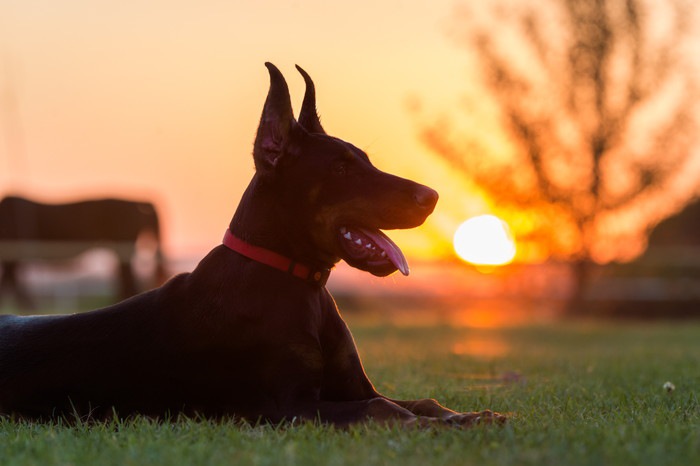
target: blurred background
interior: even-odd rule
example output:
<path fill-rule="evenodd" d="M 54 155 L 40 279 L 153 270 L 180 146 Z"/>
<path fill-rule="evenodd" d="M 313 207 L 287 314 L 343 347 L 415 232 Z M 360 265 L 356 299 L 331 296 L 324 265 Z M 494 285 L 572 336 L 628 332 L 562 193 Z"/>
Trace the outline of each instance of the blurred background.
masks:
<path fill-rule="evenodd" d="M 163 1 L 3 0 L 0 4 L 0 197 L 21 196 L 49 205 L 112 197 L 148 203 L 157 211 L 159 243 L 150 240 L 79 242 L 70 247 L 40 238 L 19 239 L 10 233 L 24 221 L 0 206 L 0 260 L 4 261 L 1 311 L 14 312 L 24 303 L 10 292 L 19 282 L 36 309 L 63 311 L 105 304 L 124 291 L 125 262 L 133 267 L 137 289 L 156 285 L 154 257 L 161 247 L 167 274 L 190 270 L 220 239 L 253 172 L 252 144 L 268 86 L 265 60 L 275 63 L 287 77 L 296 110 L 300 108 L 304 85 L 293 64 L 302 65 L 316 81 L 319 113 L 327 131 L 364 149 L 380 169 L 435 187 L 441 195 L 436 212 L 417 230 L 390 232 L 409 260 L 412 276 L 377 279 L 340 263 L 328 285 L 345 309 L 381 308 L 383 312 L 483 326 L 540 322 L 570 315 L 647 318 L 700 316 L 700 162 L 697 103 L 700 90 L 699 8 L 690 0 L 503 0 L 487 2 L 472 0 L 322 2 L 318 0 Z"/>

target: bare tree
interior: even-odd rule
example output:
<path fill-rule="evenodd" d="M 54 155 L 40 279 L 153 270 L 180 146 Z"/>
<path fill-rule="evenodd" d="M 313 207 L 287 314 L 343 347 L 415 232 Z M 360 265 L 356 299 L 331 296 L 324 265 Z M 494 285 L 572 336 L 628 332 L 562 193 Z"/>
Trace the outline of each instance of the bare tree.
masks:
<path fill-rule="evenodd" d="M 513 150 L 511 156 L 489 154 L 480 133 L 454 134 L 444 120 L 423 128 L 422 137 L 429 147 L 472 180 L 498 205 L 536 218 L 523 240 L 540 243 L 551 256 L 569 260 L 575 265 L 576 297 L 580 297 L 592 262 L 619 259 L 609 246 L 605 254 L 606 226 L 612 218 L 650 199 L 669 196 L 675 181 L 691 159 L 696 127 L 696 72 L 684 46 L 692 31 L 692 2 L 668 0 L 659 11 L 643 0 L 553 0 L 546 2 L 479 3 L 471 10 L 465 6 L 458 8 L 454 20 L 456 39 L 476 56 L 485 91 L 479 98 L 489 97 L 495 102 L 502 128 L 507 132 Z M 652 215 L 638 226 L 641 231 L 660 219 Z M 491 20 L 486 22 L 475 8 L 490 8 Z M 467 101 L 467 110 L 474 101 Z"/>

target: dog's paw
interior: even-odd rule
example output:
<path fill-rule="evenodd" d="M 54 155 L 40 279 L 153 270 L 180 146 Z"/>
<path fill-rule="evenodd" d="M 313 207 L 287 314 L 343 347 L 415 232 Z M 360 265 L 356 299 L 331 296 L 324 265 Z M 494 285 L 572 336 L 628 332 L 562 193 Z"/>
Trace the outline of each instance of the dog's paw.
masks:
<path fill-rule="evenodd" d="M 502 425 L 506 423 L 508 418 L 501 414 L 488 410 L 478 412 L 458 413 L 449 417 L 447 421 L 452 424 L 467 427 L 478 425 L 489 424 Z"/>

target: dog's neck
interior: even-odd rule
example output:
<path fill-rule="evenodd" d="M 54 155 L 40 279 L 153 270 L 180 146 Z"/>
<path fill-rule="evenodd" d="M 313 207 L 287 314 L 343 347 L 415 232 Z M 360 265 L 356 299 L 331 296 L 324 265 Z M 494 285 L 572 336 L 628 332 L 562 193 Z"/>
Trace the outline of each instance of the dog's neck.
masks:
<path fill-rule="evenodd" d="M 256 174 L 245 191 L 231 222 L 229 228 L 234 235 L 246 242 L 256 246 L 265 248 L 313 267 L 324 268 L 332 268 L 338 259 L 325 256 L 315 249 L 308 233 L 299 230 L 299 220 L 290 209 L 285 208 L 273 186 Z"/>

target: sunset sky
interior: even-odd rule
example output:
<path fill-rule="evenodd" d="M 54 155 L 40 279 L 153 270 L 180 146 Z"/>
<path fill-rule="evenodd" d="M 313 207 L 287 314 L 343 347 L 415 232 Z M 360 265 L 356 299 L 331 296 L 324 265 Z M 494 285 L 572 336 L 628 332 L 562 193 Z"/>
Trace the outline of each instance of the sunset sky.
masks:
<path fill-rule="evenodd" d="M 477 75 L 466 55 L 448 35 L 457 0 L 410 1 L 232 0 L 126 2 L 111 0 L 5 0 L 0 3 L 0 194 L 18 193 L 54 203 L 86 197 L 115 196 L 155 200 L 164 221 L 166 253 L 196 258 L 218 243 L 253 172 L 251 154 L 254 135 L 268 87 L 267 60 L 276 64 L 287 77 L 296 111 L 303 97 L 303 83 L 293 64 L 304 66 L 316 82 L 319 111 L 327 131 L 367 151 L 377 167 L 437 188 L 442 197 L 435 212 L 421 229 L 391 234 L 411 261 L 450 256 L 453 232 L 468 217 L 489 212 L 489 204 L 423 145 L 418 136 L 421 124 L 458 105 Z M 471 121 L 487 139 L 499 137 L 492 124 L 475 112 Z"/>
<path fill-rule="evenodd" d="M 166 247 L 173 254 L 201 254 L 218 242 L 252 173 L 251 148 L 269 83 L 264 61 L 274 62 L 287 77 L 296 111 L 303 95 L 303 81 L 293 67 L 298 62 L 316 81 L 320 113 L 327 131 L 365 149 L 378 167 L 439 188 L 442 199 L 434 216 L 423 229 L 393 235 L 409 255 L 423 258 L 445 249 L 456 226 L 470 215 L 483 212 L 483 202 L 469 192 L 424 148 L 417 137 L 418 119 L 407 107 L 418 99 L 425 107 L 439 109 L 458 97 L 470 75 L 461 53 L 445 34 L 454 0 L 425 2 L 364 0 L 349 2 L 267 0 L 259 1 L 162 1 L 137 2 L 70 0 L 14 0 L 0 2 L 0 193 L 16 192 L 54 202 L 86 197 L 117 196 L 153 199 L 164 218 Z"/>

